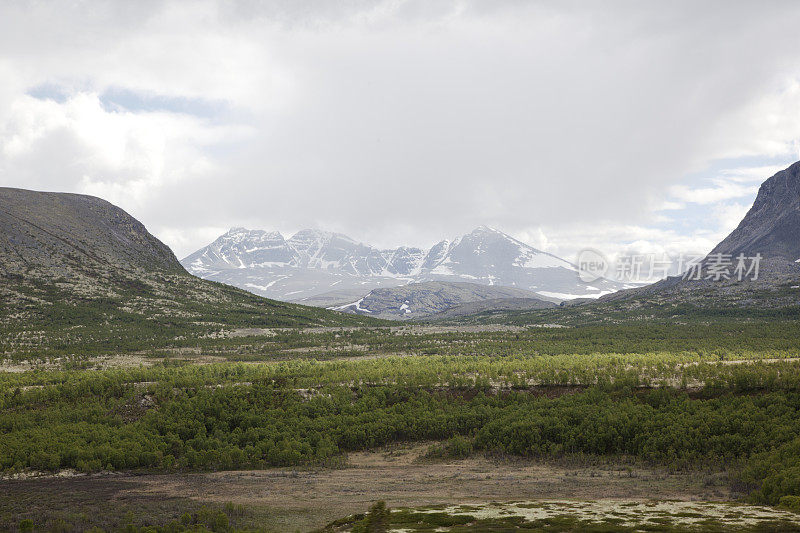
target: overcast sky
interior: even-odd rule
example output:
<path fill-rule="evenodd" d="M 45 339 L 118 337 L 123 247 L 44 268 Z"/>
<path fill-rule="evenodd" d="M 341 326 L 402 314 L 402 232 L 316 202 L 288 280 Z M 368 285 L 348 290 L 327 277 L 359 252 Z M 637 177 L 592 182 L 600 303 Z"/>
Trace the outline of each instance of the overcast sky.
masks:
<path fill-rule="evenodd" d="M 623 250 L 706 252 L 736 225 L 754 199 L 759 183 L 800 156 L 800 2 L 644 2 L 402 1 L 146 2 L 0 2 L 0 185 L 95 194 L 123 207 L 183 257 L 233 226 L 281 230 L 286 236 L 305 226 L 343 232 L 360 241 L 386 247 L 404 244 L 427 246 L 485 223 L 568 260 L 585 245 L 613 254 Z"/>

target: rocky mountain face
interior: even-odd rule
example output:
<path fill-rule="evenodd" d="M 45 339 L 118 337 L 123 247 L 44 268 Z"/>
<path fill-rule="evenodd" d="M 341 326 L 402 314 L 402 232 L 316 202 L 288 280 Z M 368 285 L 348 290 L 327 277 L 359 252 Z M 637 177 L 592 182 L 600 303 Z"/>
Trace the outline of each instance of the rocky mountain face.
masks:
<path fill-rule="evenodd" d="M 111 346 L 116 342 L 128 342 L 133 328 L 141 335 L 174 331 L 199 330 L 228 324 L 267 325 L 317 324 L 351 320 L 339 314 L 260 298 L 241 290 L 197 278 L 186 272 L 169 248 L 148 232 L 141 223 L 119 208 L 99 198 L 74 194 L 40 192 L 0 187 L 0 318 L 0 355 L 4 349 L 4 341 L 13 342 L 12 350 L 27 346 L 32 347 L 49 335 L 81 333 L 83 339 L 96 335 L 95 341 Z M 44 336 L 44 328 L 53 332 Z"/>
<path fill-rule="evenodd" d="M 171 273 L 184 271 L 170 249 L 149 233 L 142 224 L 120 209 L 101 199 L 78 194 L 44 193 L 20 189 L 0 188 L 0 277 L 23 276 L 30 278 L 55 279 L 69 279 L 82 278 L 93 273 L 104 272 L 109 274 L 118 269 L 155 269 Z"/>
<path fill-rule="evenodd" d="M 483 226 L 453 241 L 443 240 L 427 250 L 411 247 L 383 250 L 357 242 L 344 235 L 314 230 L 304 230 L 286 239 L 279 233 L 235 228 L 181 261 L 189 272 L 202 277 L 226 283 L 272 298 L 307 302 L 321 295 L 328 303 L 342 294 L 363 296 L 373 289 L 433 281 L 466 282 L 484 285 L 513 287 L 537 293 L 541 297 L 564 299 L 579 297 L 595 297 L 620 289 L 621 285 L 608 280 L 587 284 L 580 280 L 575 266 L 569 262 L 531 247 L 499 231 Z"/>
<path fill-rule="evenodd" d="M 616 302 L 647 300 L 663 305 L 685 303 L 739 307 L 770 307 L 797 306 L 800 302 L 800 161 L 766 180 L 762 185 L 752 207 L 735 230 L 716 246 L 702 262 L 699 279 L 688 276 L 671 277 L 649 286 L 604 296 L 601 300 Z M 735 274 L 737 258 L 741 253 L 747 260 L 748 270 L 752 264 L 751 258 L 761 255 L 757 276 L 752 272 L 740 280 Z M 730 276 L 720 279 L 709 279 L 709 268 L 723 259 L 729 263 L 724 267 Z"/>
<path fill-rule="evenodd" d="M 721 253 L 735 255 L 742 253 L 749 256 L 759 253 L 767 258 L 782 259 L 792 262 L 800 261 L 800 161 L 766 180 L 761 186 L 754 204 L 736 229 L 726 238 L 715 247 L 711 254 Z"/>
<path fill-rule="evenodd" d="M 479 302 L 491 302 L 490 307 L 508 299 L 526 300 L 528 308 L 543 308 L 556 307 L 555 303 L 542 300 L 533 292 L 511 287 L 492 286 L 473 283 L 433 281 L 432 282 L 414 283 L 397 287 L 373 289 L 365 296 L 353 302 L 331 308 L 350 313 L 388 319 L 418 319 L 435 315 L 468 304 Z"/>
<path fill-rule="evenodd" d="M 535 298 L 503 298 L 497 299 L 484 300 L 464 303 L 450 308 L 436 314 L 421 318 L 422 320 L 431 321 L 440 321 L 456 319 L 461 319 L 465 317 L 476 318 L 479 314 L 481 319 L 485 319 L 489 316 L 502 316 L 512 312 L 535 311 L 557 307 L 555 303 L 545 301 Z"/>

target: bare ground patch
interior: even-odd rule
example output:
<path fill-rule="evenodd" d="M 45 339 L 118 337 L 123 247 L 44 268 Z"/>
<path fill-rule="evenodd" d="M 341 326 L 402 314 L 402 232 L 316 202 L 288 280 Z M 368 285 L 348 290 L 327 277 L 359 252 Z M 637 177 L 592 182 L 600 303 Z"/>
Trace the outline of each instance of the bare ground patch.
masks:
<path fill-rule="evenodd" d="M 306 530 L 321 527 L 330 521 L 352 513 L 363 512 L 371 503 L 382 498 L 390 507 L 415 507 L 431 505 L 455 505 L 484 502 L 553 499 L 583 500 L 614 499 L 634 501 L 663 500 L 699 501 L 727 501 L 733 498 L 723 474 L 671 473 L 654 469 L 630 469 L 626 467 L 570 467 L 532 461 L 503 462 L 480 457 L 437 463 L 421 462 L 420 457 L 428 450 L 428 444 L 397 445 L 377 451 L 350 453 L 347 467 L 339 469 L 275 469 L 255 471 L 233 471 L 179 475 L 138 475 L 136 488 L 127 489 L 133 494 L 166 497 L 184 497 L 200 501 L 218 503 L 231 502 L 268 511 L 270 516 L 279 517 L 283 525 Z"/>

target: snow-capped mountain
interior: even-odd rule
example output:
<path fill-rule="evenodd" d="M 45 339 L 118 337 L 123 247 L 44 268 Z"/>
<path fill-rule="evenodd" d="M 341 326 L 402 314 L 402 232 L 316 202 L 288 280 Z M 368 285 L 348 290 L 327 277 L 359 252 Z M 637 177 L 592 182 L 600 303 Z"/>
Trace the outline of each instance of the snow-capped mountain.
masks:
<path fill-rule="evenodd" d="M 419 281 L 468 281 L 490 285 L 517 287 L 537 292 L 541 295 L 562 299 L 589 296 L 617 289 L 609 282 L 590 286 L 580 281 L 575 265 L 554 255 L 540 251 L 497 230 L 482 226 L 452 242 L 443 241 L 434 246 L 427 256 L 419 275 Z"/>
<path fill-rule="evenodd" d="M 213 272 L 232 268 L 247 269 L 276 266 L 299 266 L 299 259 L 296 253 L 279 232 L 269 232 L 261 230 L 247 230 L 243 228 L 233 228 L 210 245 L 183 260 L 189 271 L 203 278 L 203 272 Z M 191 269 L 185 262 L 191 261 Z"/>
<path fill-rule="evenodd" d="M 581 297 L 596 297 L 623 287 L 607 279 L 588 284 L 579 279 L 576 267 L 567 261 L 529 246 L 495 229 L 482 226 L 452 241 L 443 240 L 428 250 L 410 247 L 382 250 L 356 241 L 344 235 L 316 230 L 303 230 L 286 239 L 278 232 L 233 228 L 210 244 L 180 261 L 188 271 L 200 277 L 234 285 L 261 295 L 281 300 L 300 300 L 334 291 L 338 294 L 364 295 L 374 288 L 393 287 L 414 282 L 445 281 L 514 287 L 532 291 L 549 298 L 566 299 Z"/>

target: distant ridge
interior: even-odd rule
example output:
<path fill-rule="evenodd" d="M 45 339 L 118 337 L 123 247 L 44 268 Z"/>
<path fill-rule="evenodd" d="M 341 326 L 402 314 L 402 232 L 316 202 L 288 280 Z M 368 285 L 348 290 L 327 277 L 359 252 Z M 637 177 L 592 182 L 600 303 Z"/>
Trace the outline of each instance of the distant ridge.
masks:
<path fill-rule="evenodd" d="M 442 240 L 428 250 L 405 246 L 384 250 L 360 243 L 344 235 L 316 230 L 303 230 L 287 239 L 277 232 L 233 228 L 210 244 L 180 261 L 191 272 L 204 278 L 224 282 L 272 298 L 294 301 L 311 301 L 316 297 L 330 293 L 365 295 L 373 289 L 436 281 L 473 283 L 482 285 L 510 287 L 537 293 L 541 297 L 561 300 L 580 297 L 595 297 L 624 288 L 622 284 L 603 279 L 590 284 L 580 281 L 575 265 L 554 255 L 533 248 L 496 229 L 482 226 L 454 240 Z"/>
<path fill-rule="evenodd" d="M 407 320 L 425 318 L 456 308 L 465 308 L 471 304 L 476 309 L 489 309 L 494 306 L 507 307 L 518 307 L 523 304 L 525 309 L 539 309 L 556 307 L 555 303 L 536 298 L 535 293 L 521 289 L 498 286 L 491 286 L 461 282 L 437 282 L 414 283 L 392 288 L 382 288 L 374 289 L 356 301 L 330 308 L 351 313 L 381 318 Z M 513 305 L 507 300 L 518 300 Z M 477 304 L 484 302 L 483 307 Z"/>

